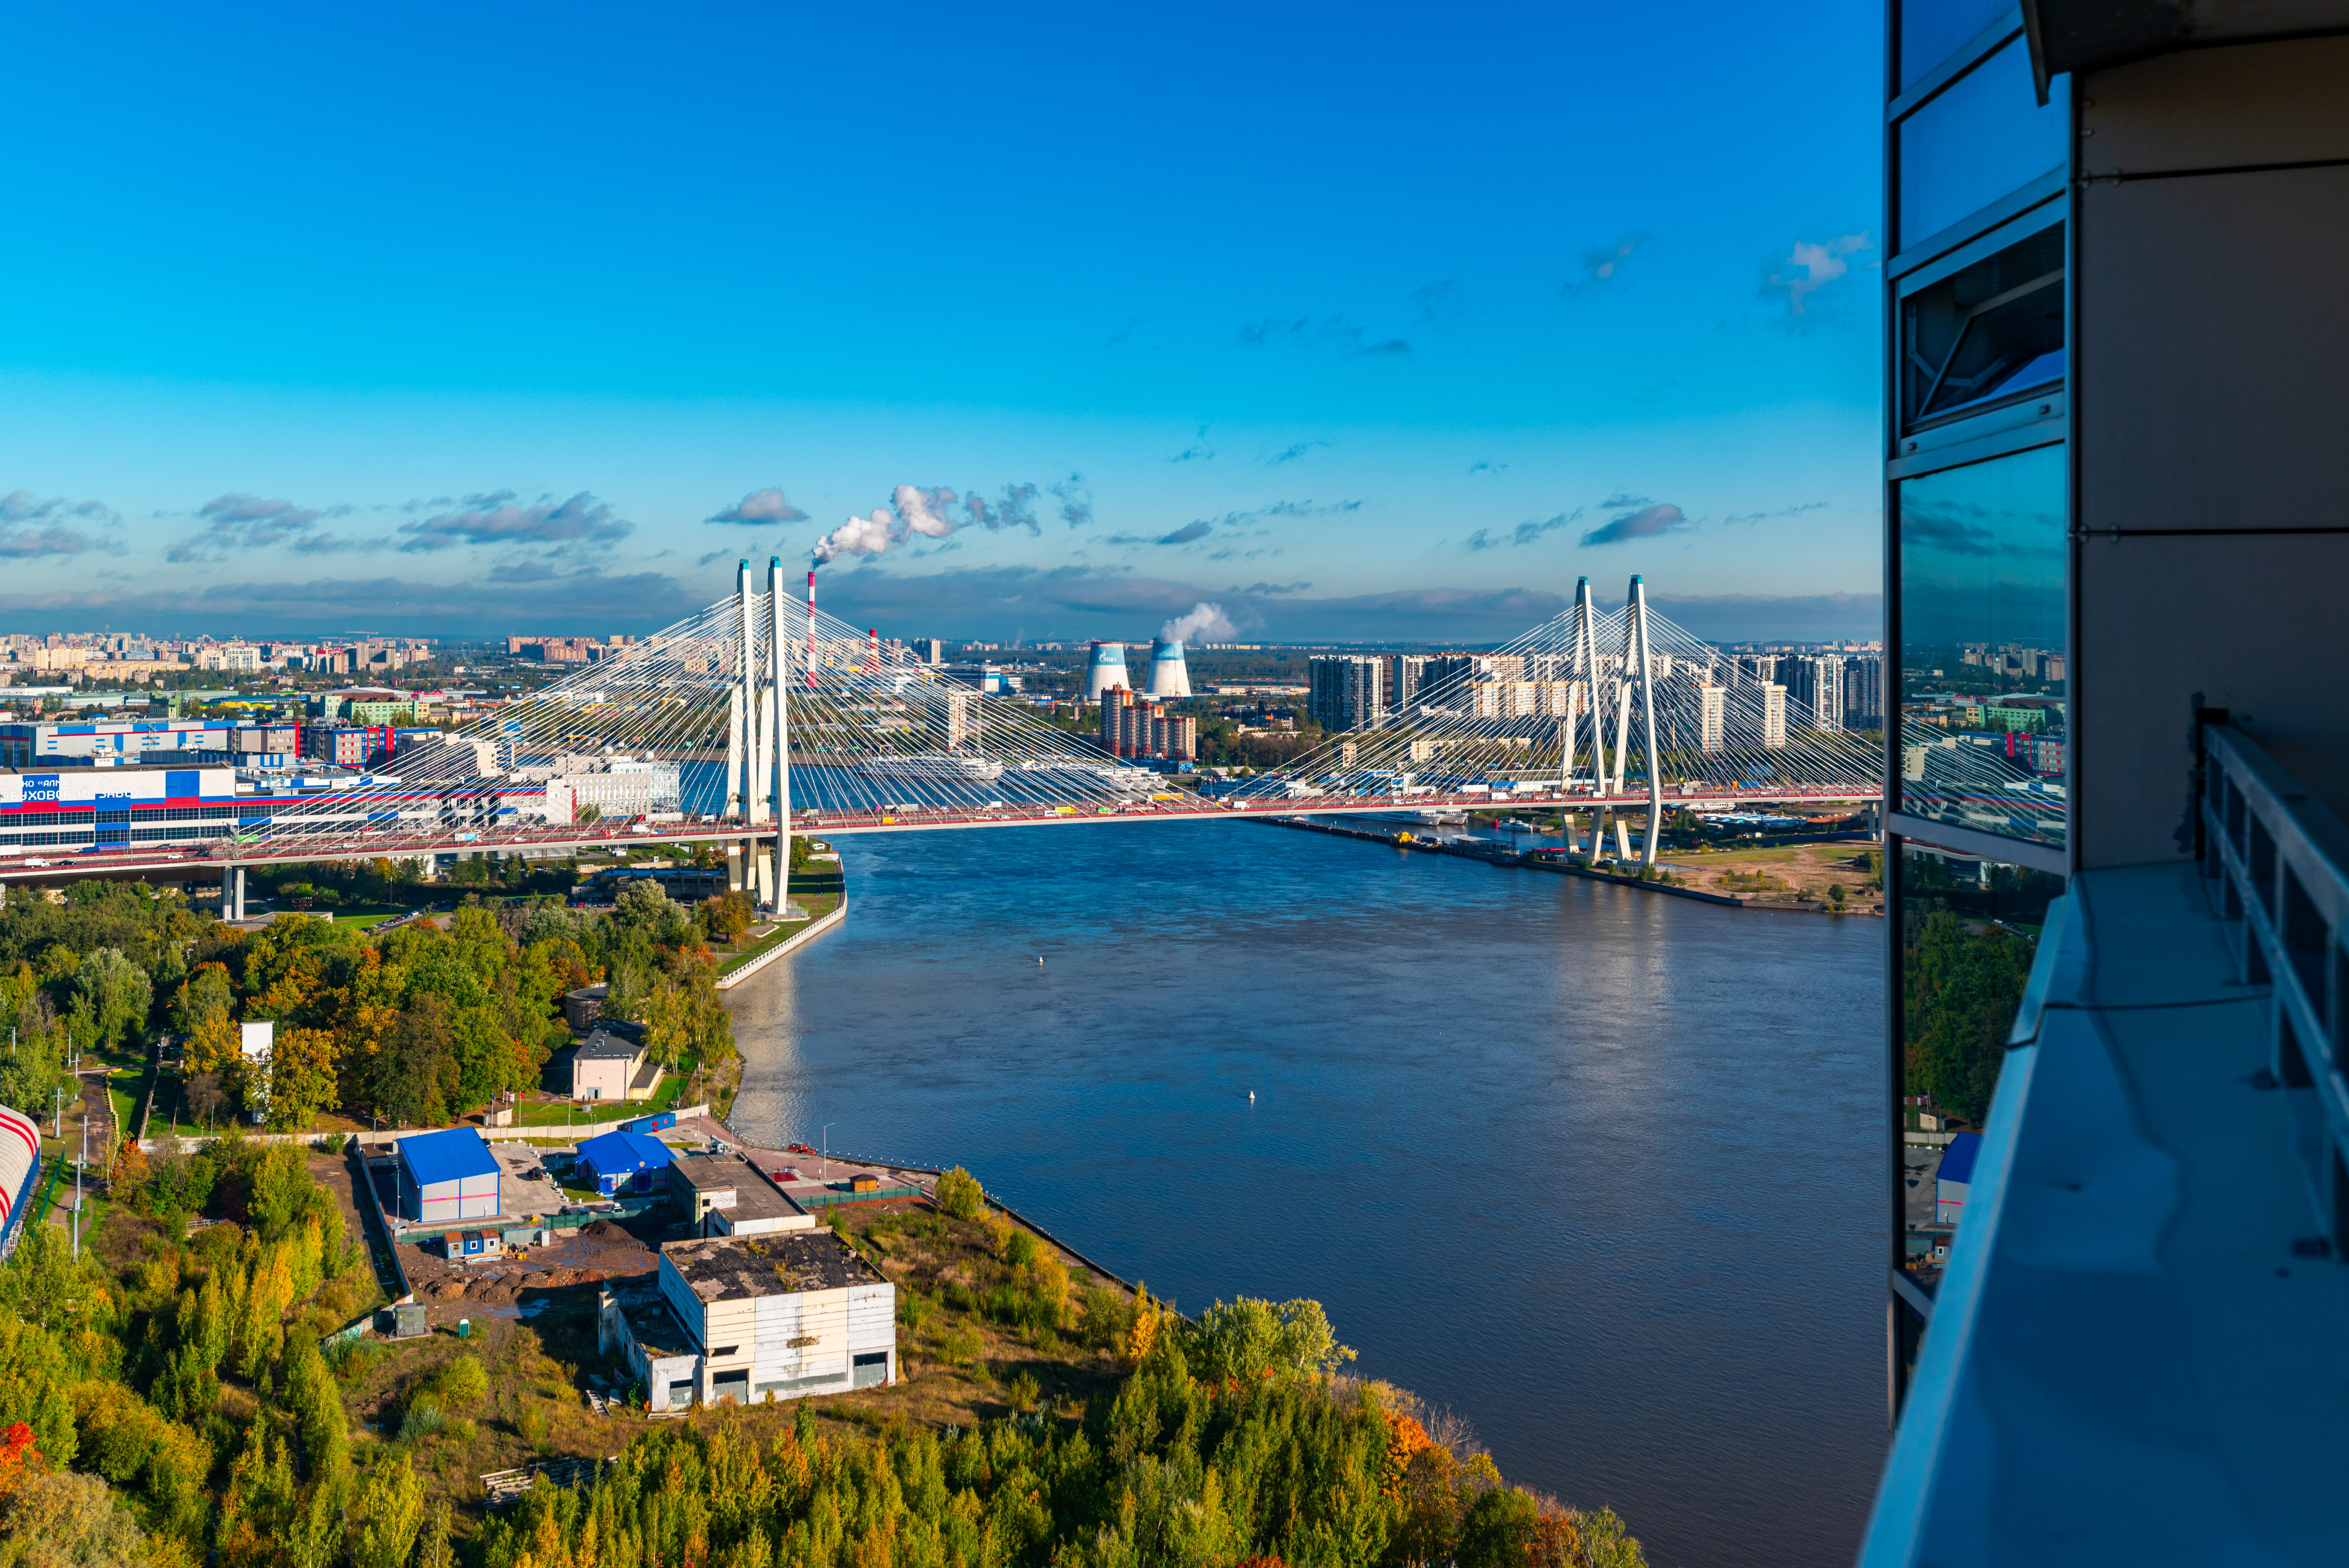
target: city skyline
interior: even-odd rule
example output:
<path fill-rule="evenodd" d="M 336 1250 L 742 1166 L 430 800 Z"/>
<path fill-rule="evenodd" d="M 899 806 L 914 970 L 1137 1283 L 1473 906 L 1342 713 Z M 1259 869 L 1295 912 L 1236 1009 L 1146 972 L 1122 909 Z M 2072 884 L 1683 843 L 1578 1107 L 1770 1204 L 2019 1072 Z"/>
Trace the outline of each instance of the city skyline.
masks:
<path fill-rule="evenodd" d="M 1881 623 L 1875 310 L 1877 158 L 1864 129 L 1878 20 L 1857 9 L 1811 36 L 1725 10 L 1688 46 L 1672 103 L 1608 65 L 1661 46 L 1648 18 L 1519 16 L 1505 59 L 1494 30 L 1302 13 L 1162 38 L 1121 21 L 1029 16 L 992 33 L 939 13 L 884 38 L 846 19 L 712 12 L 689 27 L 627 32 L 591 13 L 559 35 L 520 17 L 455 22 L 419 12 L 393 30 L 295 14 L 223 27 L 171 17 L 101 39 L 74 16 L 33 17 L 20 202 L 35 232 L 106 236 L 131 212 L 165 243 L 21 246 L 4 263 L 19 296 L 44 300 L 0 367 L 5 624 L 54 629 L 376 628 L 391 635 L 651 629 L 709 600 L 738 555 L 802 561 L 829 536 L 825 603 L 897 634 L 1045 639 L 1133 634 L 1208 601 L 1245 640 L 1466 641 L 1512 635 L 1565 605 L 1583 573 L 1610 594 L 1635 571 L 1690 627 L 1729 640 L 1870 637 Z M 331 58 L 347 92 L 306 112 L 303 132 L 171 82 L 302 79 Z M 567 81 L 580 104 L 561 129 L 490 108 L 517 74 Z M 75 109 L 104 86 L 110 113 L 94 129 Z"/>

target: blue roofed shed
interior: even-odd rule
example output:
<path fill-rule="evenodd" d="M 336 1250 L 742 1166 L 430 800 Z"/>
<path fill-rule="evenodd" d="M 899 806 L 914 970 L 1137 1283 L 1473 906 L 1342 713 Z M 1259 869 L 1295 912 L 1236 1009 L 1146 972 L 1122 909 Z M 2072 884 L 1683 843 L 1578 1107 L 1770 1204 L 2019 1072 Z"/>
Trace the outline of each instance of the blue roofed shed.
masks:
<path fill-rule="evenodd" d="M 502 1212 L 500 1169 L 495 1157 L 478 1131 L 468 1127 L 402 1138 L 398 1143 L 398 1206 L 403 1216 L 418 1222 L 441 1222 L 492 1217 Z"/>
<path fill-rule="evenodd" d="M 609 1195 L 651 1190 L 665 1178 L 663 1174 L 673 1160 L 668 1148 L 656 1140 L 633 1131 L 616 1130 L 581 1142 L 578 1146 L 579 1161 L 599 1192 Z"/>
<path fill-rule="evenodd" d="M 1946 1148 L 1936 1172 L 1936 1222 L 1956 1226 L 1962 1218 L 1973 1171 L 1982 1146 L 1981 1135 L 1971 1132 L 1956 1133 Z"/>

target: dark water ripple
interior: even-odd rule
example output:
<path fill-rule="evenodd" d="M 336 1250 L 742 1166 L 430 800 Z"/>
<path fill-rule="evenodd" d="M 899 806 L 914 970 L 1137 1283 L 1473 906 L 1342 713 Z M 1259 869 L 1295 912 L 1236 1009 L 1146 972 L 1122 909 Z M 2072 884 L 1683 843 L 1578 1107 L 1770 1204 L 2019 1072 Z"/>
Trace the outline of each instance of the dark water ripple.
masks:
<path fill-rule="evenodd" d="M 1884 1450 L 1882 1289 L 1877 1262 L 1881 928 L 1872 922 L 1740 912 L 1241 822 L 945 833 L 841 841 L 854 901 L 845 925 L 738 992 L 733 1006 L 750 1071 L 736 1119 L 746 1136 L 818 1141 L 865 1153 L 967 1163 L 1019 1208 L 1109 1265 L 1194 1308 L 1232 1295 L 1319 1297 L 1369 1375 L 1389 1377 L 1468 1415 L 1513 1481 L 1625 1513 L 1658 1564 L 1847 1563 Z"/>

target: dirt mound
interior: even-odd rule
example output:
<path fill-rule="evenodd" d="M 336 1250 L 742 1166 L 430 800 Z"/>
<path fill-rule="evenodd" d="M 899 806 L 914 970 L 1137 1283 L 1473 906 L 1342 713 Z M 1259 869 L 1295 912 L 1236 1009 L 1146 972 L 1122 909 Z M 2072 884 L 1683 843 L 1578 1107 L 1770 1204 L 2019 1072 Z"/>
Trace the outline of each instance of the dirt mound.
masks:
<path fill-rule="evenodd" d="M 583 1234 L 601 1242 L 629 1241 L 634 1239 L 621 1225 L 608 1219 L 597 1219 L 583 1228 Z"/>
<path fill-rule="evenodd" d="M 467 1282 L 460 1280 L 448 1280 L 429 1288 L 429 1293 L 436 1300 L 453 1301 L 464 1297 L 468 1288 Z"/>

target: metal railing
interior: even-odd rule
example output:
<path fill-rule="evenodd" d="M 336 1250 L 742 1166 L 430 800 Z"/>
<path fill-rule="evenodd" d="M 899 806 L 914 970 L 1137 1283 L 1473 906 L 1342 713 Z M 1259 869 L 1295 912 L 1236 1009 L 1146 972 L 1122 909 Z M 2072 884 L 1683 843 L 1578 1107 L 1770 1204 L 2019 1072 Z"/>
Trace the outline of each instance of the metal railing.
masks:
<path fill-rule="evenodd" d="M 2220 721 L 2202 726 L 2198 826 L 2201 872 L 2215 882 L 2214 896 L 2242 980 L 2271 988 L 2269 1086 L 2283 1090 L 2293 1147 L 2332 1251 L 2349 1254 L 2349 826 L 2314 799 L 2242 732 Z"/>

